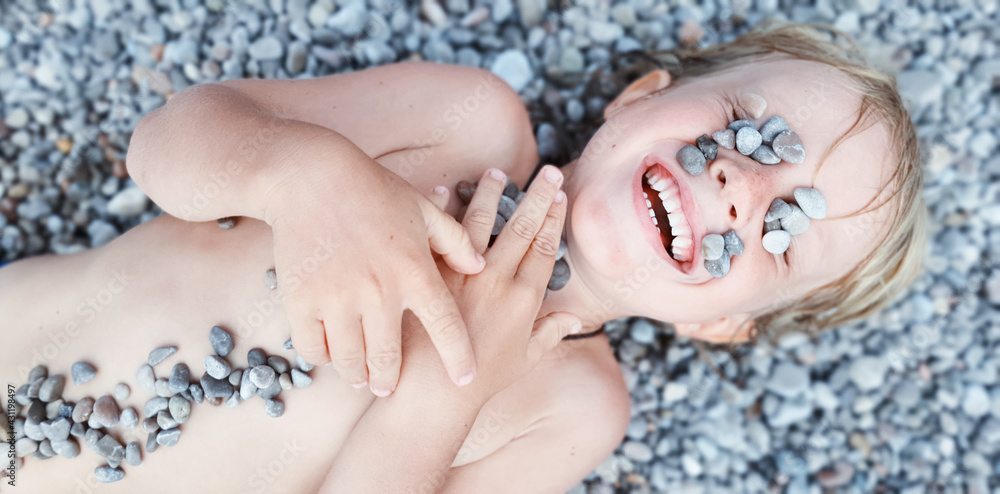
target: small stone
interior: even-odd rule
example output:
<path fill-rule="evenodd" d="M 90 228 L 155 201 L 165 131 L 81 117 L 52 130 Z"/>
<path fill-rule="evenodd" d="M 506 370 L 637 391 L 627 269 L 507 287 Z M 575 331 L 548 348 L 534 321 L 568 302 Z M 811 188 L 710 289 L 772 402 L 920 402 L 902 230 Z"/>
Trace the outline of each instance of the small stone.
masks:
<path fill-rule="evenodd" d="M 722 257 L 725 251 L 725 241 L 722 235 L 716 234 L 708 234 L 703 237 L 702 240 L 701 250 L 702 256 L 706 261 L 715 261 Z"/>
<path fill-rule="evenodd" d="M 146 446 L 146 450 L 147 454 L 155 452 L 158 448 L 159 444 L 158 445 L 157 439 L 159 431 L 155 432 L 150 432 L 147 436 Z"/>
<path fill-rule="evenodd" d="M 506 175 L 506 184 L 502 193 L 502 196 L 505 196 L 509 198 L 514 199 L 518 192 L 518 187 L 516 183 L 512 182 L 512 178 L 508 175 Z"/>
<path fill-rule="evenodd" d="M 104 427 L 112 427 L 118 424 L 120 417 L 120 409 L 112 396 L 108 395 L 103 395 L 95 401 L 93 414 Z"/>
<path fill-rule="evenodd" d="M 222 380 L 216 379 L 206 373 L 200 380 L 200 384 L 206 398 L 219 398 L 224 399 L 229 397 L 233 391 L 233 386 L 226 380 Z"/>
<path fill-rule="evenodd" d="M 30 383 L 34 382 L 40 379 L 43 380 L 48 376 L 47 372 L 47 368 L 43 365 L 37 365 L 30 370 L 28 376 L 27 381 Z M 38 396 L 32 396 L 33 399 Z"/>
<path fill-rule="evenodd" d="M 716 159 L 719 145 L 710 137 L 706 134 L 704 134 L 696 139 L 696 144 L 699 149 L 704 155 L 707 160 L 712 160 Z"/>
<path fill-rule="evenodd" d="M 305 388 L 312 384 L 312 378 L 307 374 L 297 369 L 292 369 L 291 374 L 291 380 L 295 387 L 301 388 Z"/>
<path fill-rule="evenodd" d="M 250 373 L 248 370 L 243 372 L 239 388 L 241 397 L 243 401 L 249 400 L 257 391 L 257 387 L 251 382 L 250 377 Z"/>
<path fill-rule="evenodd" d="M 191 396 L 191 400 L 195 403 L 202 403 L 205 397 L 204 392 L 199 384 L 193 384 L 187 389 Z"/>
<path fill-rule="evenodd" d="M 38 393 L 38 398 L 44 402 L 51 402 L 60 398 L 64 388 L 66 380 L 64 375 L 54 375 L 47 378 L 40 387 Z"/>
<path fill-rule="evenodd" d="M 118 468 L 114 468 L 110 466 L 100 466 L 95 469 L 94 473 L 97 480 L 102 483 L 111 483 L 119 481 L 124 478 L 124 472 Z"/>
<path fill-rule="evenodd" d="M 182 391 L 178 396 L 180 396 L 189 401 L 193 401 L 193 397 L 190 392 L 188 388 L 187 390 Z"/>
<path fill-rule="evenodd" d="M 793 190 L 793 194 L 796 202 L 799 207 L 809 218 L 816 219 L 822 219 L 826 217 L 827 209 L 825 197 L 819 190 L 811 188 L 800 187 Z"/>
<path fill-rule="evenodd" d="M 258 365 L 250 369 L 250 379 L 253 384 L 259 388 L 267 388 L 273 383 L 276 377 L 275 371 L 271 367 L 264 365 Z"/>
<path fill-rule="evenodd" d="M 190 384 L 190 370 L 185 363 L 179 363 L 174 365 L 168 383 L 168 389 L 174 394 L 179 393 L 187 389 Z"/>
<path fill-rule="evenodd" d="M 887 362 L 882 358 L 870 356 L 862 356 L 854 359 L 850 366 L 848 375 L 852 382 L 862 391 L 868 391 L 876 389 L 883 385 L 886 372 L 888 368 Z"/>
<path fill-rule="evenodd" d="M 241 397 L 239 392 L 234 390 L 233 394 L 223 403 L 226 408 L 234 408 L 238 406 L 242 401 Z"/>
<path fill-rule="evenodd" d="M 240 383 L 242 378 L 243 370 L 241 369 L 234 369 L 229 375 L 227 381 L 232 385 L 237 387 Z"/>
<path fill-rule="evenodd" d="M 37 399 L 39 391 L 46 378 L 42 377 L 30 382 L 29 386 L 26 392 L 28 398 L 33 399 Z"/>
<path fill-rule="evenodd" d="M 170 398 L 168 404 L 168 408 L 172 418 L 179 424 L 184 424 L 190 416 L 191 410 L 190 402 L 181 396 L 175 396 Z"/>
<path fill-rule="evenodd" d="M 754 123 L 749 120 L 744 119 L 738 120 L 733 122 L 728 125 L 728 129 L 733 131 L 738 134 L 738 131 L 743 128 L 755 128 Z"/>
<path fill-rule="evenodd" d="M 784 253 L 790 245 L 791 235 L 787 232 L 783 230 L 772 230 L 765 233 L 762 239 L 762 243 L 765 250 L 773 254 L 779 255 Z"/>
<path fill-rule="evenodd" d="M 124 448 L 114 437 L 109 434 L 104 434 L 97 442 L 95 448 L 96 452 L 101 456 L 107 459 L 124 459 Z"/>
<path fill-rule="evenodd" d="M 96 369 L 90 364 L 82 361 L 72 364 L 71 369 L 71 376 L 75 385 L 81 385 L 93 379 L 96 375 Z"/>
<path fill-rule="evenodd" d="M 268 359 L 268 365 L 278 374 L 283 373 L 289 371 L 290 367 L 288 360 L 283 357 L 279 356 L 269 356 Z"/>
<path fill-rule="evenodd" d="M 209 338 L 210 343 L 214 351 L 220 356 L 225 357 L 234 349 L 234 341 L 230 333 L 219 326 L 213 326 L 210 331 Z"/>
<path fill-rule="evenodd" d="M 122 382 L 116 385 L 114 389 L 113 394 L 116 400 L 120 401 L 124 401 L 128 399 L 130 395 L 130 388 L 126 383 Z"/>
<path fill-rule="evenodd" d="M 775 153 L 782 159 L 788 162 L 797 164 L 804 162 L 805 154 L 803 144 L 798 134 L 793 131 L 786 130 L 779 133 L 774 139 L 772 143 L 772 147 Z"/>
<path fill-rule="evenodd" d="M 224 217 L 226 218 L 221 218 L 217 220 L 218 227 L 222 229 L 227 230 L 234 228 L 236 223 L 236 217 Z"/>
<path fill-rule="evenodd" d="M 677 152 L 676 158 L 686 172 L 692 175 L 698 175 L 704 172 L 706 168 L 706 157 L 698 147 L 691 145 L 686 145 Z"/>
<path fill-rule="evenodd" d="M 134 466 L 139 466 L 142 462 L 141 451 L 138 442 L 133 441 L 127 444 L 125 451 L 125 460 L 129 465 Z"/>
<path fill-rule="evenodd" d="M 471 201 L 474 195 L 476 190 L 476 186 L 468 181 L 462 180 L 457 183 L 456 187 L 456 191 L 459 197 L 463 204 L 468 205 Z"/>
<path fill-rule="evenodd" d="M 17 440 L 14 444 L 15 446 L 15 455 L 21 458 L 25 457 L 37 451 L 39 443 L 32 439 L 26 437 Z"/>
<path fill-rule="evenodd" d="M 304 360 L 300 355 L 296 355 L 296 362 L 300 370 L 304 372 L 308 372 L 314 369 L 314 365 Z"/>
<path fill-rule="evenodd" d="M 290 374 L 286 373 L 282 373 L 278 378 L 279 384 L 283 390 L 288 390 L 292 388 L 293 384 Z"/>
<path fill-rule="evenodd" d="M 63 404 L 62 398 L 57 400 L 53 401 L 46 404 L 46 419 L 53 419 L 59 416 L 59 411 Z"/>
<path fill-rule="evenodd" d="M 764 233 L 768 232 L 781 229 L 780 224 L 780 220 L 776 220 L 772 221 L 765 221 L 764 226 Z"/>
<path fill-rule="evenodd" d="M 274 268 L 270 268 L 265 271 L 264 277 L 265 285 L 268 289 L 272 290 L 276 289 L 278 285 L 278 281 L 275 269 Z"/>
<path fill-rule="evenodd" d="M 153 350 L 149 353 L 147 363 L 152 367 L 154 367 L 176 352 L 178 348 L 175 346 L 170 346 L 166 347 L 160 347 Z"/>
<path fill-rule="evenodd" d="M 728 274 L 731 266 L 731 255 L 729 252 L 725 252 L 718 260 L 705 260 L 704 265 L 706 269 L 713 277 L 720 278 Z"/>
<path fill-rule="evenodd" d="M 759 131 L 762 137 L 763 143 L 771 143 L 778 134 L 783 131 L 788 130 L 787 122 L 780 116 L 773 116 L 762 126 Z"/>
<path fill-rule="evenodd" d="M 70 421 L 62 417 L 48 422 L 40 423 L 44 436 L 52 441 L 58 441 L 65 440 L 69 437 L 72 424 Z"/>
<path fill-rule="evenodd" d="M 272 399 L 268 399 L 265 403 L 265 411 L 268 416 L 276 418 L 282 416 L 285 409 L 283 401 Z"/>
<path fill-rule="evenodd" d="M 740 238 L 734 230 L 731 230 L 723 234 L 723 239 L 724 237 L 726 251 L 732 255 L 741 255 L 744 251 L 744 246 Z"/>
<path fill-rule="evenodd" d="M 280 393 L 281 389 L 280 384 L 276 378 L 269 387 L 265 388 L 258 388 L 256 392 L 258 396 L 266 400 L 275 398 Z"/>
<path fill-rule="evenodd" d="M 105 427 L 96 414 L 92 414 L 87 422 L 87 427 L 94 429 L 101 429 Z"/>
<path fill-rule="evenodd" d="M 168 399 L 164 397 L 154 397 L 146 402 L 144 409 L 144 415 L 148 417 L 152 417 L 159 412 L 168 408 Z"/>
<path fill-rule="evenodd" d="M 266 61 L 278 59 L 284 54 L 284 48 L 281 42 L 276 38 L 272 36 L 266 36 L 257 40 L 249 46 L 248 53 L 253 59 L 261 61 Z"/>
<path fill-rule="evenodd" d="M 498 213 L 495 217 L 495 220 L 491 235 L 499 235 L 499 234 L 506 223 L 506 219 Z"/>
<path fill-rule="evenodd" d="M 810 224 L 810 220 L 797 205 L 791 204 L 793 205 L 789 205 L 791 212 L 786 216 L 780 219 L 781 230 L 782 229 L 792 235 L 798 235 L 804 233 L 808 228 Z"/>
<path fill-rule="evenodd" d="M 168 410 L 164 410 L 157 413 L 156 418 L 157 424 L 160 429 L 164 430 L 175 429 L 178 425 L 177 421 L 173 419 L 173 418 Z"/>
<path fill-rule="evenodd" d="M 490 68 L 491 71 L 505 81 L 514 91 L 519 93 L 534 78 L 534 74 L 529 59 L 522 51 L 515 49 L 508 49 L 496 57 Z"/>
<path fill-rule="evenodd" d="M 258 348 L 254 348 L 249 351 L 247 356 L 248 362 L 248 366 L 250 368 L 266 364 L 267 360 L 266 353 L 262 349 Z"/>
<path fill-rule="evenodd" d="M 81 423 L 74 423 L 70 430 L 70 435 L 74 437 L 84 437 L 87 430 L 85 425 Z"/>
<path fill-rule="evenodd" d="M 854 476 L 855 471 L 853 466 L 848 461 L 836 461 L 832 468 L 827 468 L 820 471 L 816 474 L 819 484 L 826 489 L 834 489 L 848 484 Z"/>
<path fill-rule="evenodd" d="M 284 342 L 283 347 L 283 349 L 288 350 L 293 350 L 294 346 L 291 338 L 289 338 Z"/>
<path fill-rule="evenodd" d="M 970 385 L 966 390 L 961 404 L 963 412 L 970 417 L 977 419 L 987 414 L 990 410 L 990 397 L 985 388 L 980 385 Z"/>
<path fill-rule="evenodd" d="M 501 195 L 498 206 L 498 214 L 504 218 L 504 220 L 509 220 L 514 213 L 517 207 L 517 204 L 514 199 L 506 195 Z M 515 197 L 516 195 L 516 184 L 509 184 L 515 186 Z"/>
<path fill-rule="evenodd" d="M 744 155 L 750 155 L 761 145 L 762 141 L 760 133 L 752 126 L 740 128 L 737 132 L 736 137 L 736 147 L 739 152 Z"/>
<path fill-rule="evenodd" d="M 76 440 L 69 439 L 59 441 L 55 441 L 51 443 L 52 450 L 58 455 L 67 458 L 74 458 L 78 456 L 80 452 L 80 447 Z"/>
<path fill-rule="evenodd" d="M 25 436 L 36 441 L 41 441 L 45 439 L 45 435 L 43 433 L 39 422 L 35 421 L 29 418 L 24 421 L 23 427 L 23 431 Z"/>
<path fill-rule="evenodd" d="M 793 398 L 800 394 L 806 392 L 810 385 L 810 378 L 808 369 L 803 368 L 794 364 L 787 362 L 782 362 L 775 366 L 765 386 L 770 391 L 784 398 Z"/>
<path fill-rule="evenodd" d="M 96 445 L 103 436 L 103 434 L 101 431 L 94 429 L 90 429 L 85 432 L 84 438 L 84 442 L 89 446 L 96 449 Z"/>
<path fill-rule="evenodd" d="M 128 429 L 132 429 L 137 425 L 138 421 L 138 416 L 134 408 L 129 407 L 122 411 L 120 418 L 120 424 L 122 428 Z"/>
<path fill-rule="evenodd" d="M 644 463 L 650 462 L 655 457 L 654 453 L 650 447 L 644 443 L 639 441 L 630 440 L 621 446 L 622 452 L 626 457 L 637 462 Z"/>
<path fill-rule="evenodd" d="M 205 357 L 203 364 L 207 374 L 216 379 L 226 379 L 233 371 L 231 365 L 224 359 L 216 355 L 210 355 Z"/>
<path fill-rule="evenodd" d="M 81 423 L 86 422 L 90 417 L 93 411 L 95 400 L 90 397 L 84 397 L 75 404 L 72 418 L 74 422 Z"/>
<path fill-rule="evenodd" d="M 751 158 L 763 164 L 771 165 L 780 163 L 781 159 L 769 146 L 762 144 L 751 153 Z"/>
<path fill-rule="evenodd" d="M 731 129 L 724 129 L 713 133 L 712 136 L 713 140 L 720 146 L 727 149 L 735 149 L 735 132 Z"/>
<path fill-rule="evenodd" d="M 138 370 L 136 374 L 136 382 L 140 388 L 150 394 L 156 394 L 155 385 L 155 376 L 153 368 L 148 363 L 142 365 Z"/>
<path fill-rule="evenodd" d="M 790 205 L 780 198 L 775 198 L 769 207 L 768 211 L 765 215 L 764 220 L 766 222 L 777 221 L 790 215 L 792 211 Z"/>
<path fill-rule="evenodd" d="M 552 274 L 547 287 L 550 290 L 558 290 L 564 287 L 568 283 L 570 276 L 570 270 L 568 264 L 564 258 L 559 260 L 555 261 Z"/>
<path fill-rule="evenodd" d="M 159 430 L 159 426 L 157 422 L 156 418 L 151 416 L 146 418 L 142 421 L 141 425 L 144 431 L 148 433 L 157 431 Z"/>
<path fill-rule="evenodd" d="M 14 398 L 16 403 L 23 406 L 27 406 L 31 404 L 31 399 L 27 393 L 29 386 L 28 384 L 24 384 L 16 390 Z"/>
<path fill-rule="evenodd" d="M 741 108 L 746 111 L 748 115 L 754 119 L 760 118 L 763 114 L 767 106 L 766 100 L 763 97 L 756 93 L 750 92 L 744 92 L 738 96 L 738 102 Z"/>
<path fill-rule="evenodd" d="M 46 420 L 47 416 L 46 417 L 45 403 L 36 398 L 28 408 L 26 416 L 29 420 L 37 424 Z"/>

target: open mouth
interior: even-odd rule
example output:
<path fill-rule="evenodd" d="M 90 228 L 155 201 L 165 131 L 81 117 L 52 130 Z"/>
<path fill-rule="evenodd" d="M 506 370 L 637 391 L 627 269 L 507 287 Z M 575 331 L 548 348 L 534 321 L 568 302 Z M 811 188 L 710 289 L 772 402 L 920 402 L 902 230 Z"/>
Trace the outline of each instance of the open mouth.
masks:
<path fill-rule="evenodd" d="M 694 257 L 694 246 L 692 229 L 682 207 L 679 186 L 673 177 L 664 168 L 657 166 L 652 166 L 643 174 L 641 184 L 644 197 L 651 221 L 659 233 L 662 244 L 669 256 L 680 263 L 691 261 Z"/>

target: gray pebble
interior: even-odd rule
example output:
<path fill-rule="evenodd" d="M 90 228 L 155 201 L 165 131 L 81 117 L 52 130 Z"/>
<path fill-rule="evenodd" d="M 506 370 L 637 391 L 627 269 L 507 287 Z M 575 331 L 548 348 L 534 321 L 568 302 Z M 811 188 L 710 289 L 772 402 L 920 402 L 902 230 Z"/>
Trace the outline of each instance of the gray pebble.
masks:
<path fill-rule="evenodd" d="M 155 432 L 159 430 L 159 426 L 155 417 L 148 417 L 142 421 L 142 428 L 148 433 Z"/>
<path fill-rule="evenodd" d="M 762 141 L 760 133 L 751 126 L 741 128 L 737 131 L 736 138 L 736 148 L 742 155 L 750 155 L 761 145 Z"/>
<path fill-rule="evenodd" d="M 781 228 L 786 231 L 791 235 L 798 235 L 804 233 L 808 228 L 810 224 L 810 220 L 797 205 L 790 205 L 791 213 L 780 220 Z"/>
<path fill-rule="evenodd" d="M 267 388 L 273 383 L 276 377 L 275 371 L 271 367 L 264 365 L 258 365 L 250 369 L 250 379 L 253 384 L 259 388 Z"/>
<path fill-rule="evenodd" d="M 37 451 L 39 443 L 32 439 L 26 437 L 17 440 L 14 444 L 15 446 L 15 453 L 17 457 L 25 457 Z"/>
<path fill-rule="evenodd" d="M 242 401 L 241 397 L 239 392 L 234 390 L 231 396 L 223 403 L 226 408 L 234 408 L 238 406 Z"/>
<path fill-rule="evenodd" d="M 762 243 L 765 250 L 773 254 L 779 255 L 784 253 L 790 245 L 791 235 L 787 232 L 783 230 L 774 230 L 765 233 L 762 239 Z"/>
<path fill-rule="evenodd" d="M 763 125 L 761 127 L 759 131 L 762 137 L 763 143 L 771 143 L 778 134 L 783 131 L 788 130 L 787 122 L 780 116 L 773 116 Z"/>
<path fill-rule="evenodd" d="M 121 382 L 116 385 L 114 389 L 113 394 L 116 400 L 120 401 L 124 401 L 128 399 L 131 391 L 129 387 L 126 383 Z"/>
<path fill-rule="evenodd" d="M 40 423 L 46 420 L 47 416 L 46 417 L 45 403 L 36 398 L 28 408 L 26 415 L 27 418 L 35 423 Z"/>
<path fill-rule="evenodd" d="M 271 399 L 275 397 L 280 393 L 281 389 L 280 384 L 276 378 L 269 387 L 265 388 L 258 388 L 256 391 L 257 395 L 266 400 Z"/>
<path fill-rule="evenodd" d="M 568 264 L 565 259 L 561 259 L 555 262 L 552 274 L 548 283 L 547 288 L 551 290 L 558 290 L 564 287 L 568 283 L 570 276 L 570 270 Z"/>
<path fill-rule="evenodd" d="M 456 191 L 460 199 L 465 205 L 469 204 L 476 191 L 476 187 L 473 183 L 466 181 L 462 180 L 457 183 L 456 187 Z"/>
<path fill-rule="evenodd" d="M 171 392 L 168 381 L 166 378 L 158 378 L 154 384 L 154 387 L 158 396 L 167 398 L 177 393 Z"/>
<path fill-rule="evenodd" d="M 307 374 L 296 369 L 292 369 L 291 376 L 291 380 L 295 387 L 301 388 L 305 388 L 312 384 L 312 378 Z"/>
<path fill-rule="evenodd" d="M 51 445 L 51 442 L 47 439 L 46 439 L 39 443 L 38 448 L 34 455 L 35 458 L 44 459 L 48 459 L 57 456 Z"/>
<path fill-rule="evenodd" d="M 781 159 L 769 146 L 762 144 L 751 154 L 751 158 L 763 164 L 771 165 L 780 163 Z"/>
<path fill-rule="evenodd" d="M 698 147 L 691 145 L 685 145 L 676 153 L 676 158 L 685 171 L 692 175 L 698 175 L 704 172 L 706 168 L 706 160 L 705 156 Z"/>
<path fill-rule="evenodd" d="M 495 217 L 495 220 L 491 234 L 492 235 L 499 235 L 499 234 L 506 223 L 506 219 L 498 213 Z"/>
<path fill-rule="evenodd" d="M 180 396 L 175 396 L 169 399 L 168 407 L 171 417 L 179 424 L 184 424 L 190 416 L 191 410 L 191 406 L 189 401 Z"/>
<path fill-rule="evenodd" d="M 39 422 L 29 419 L 24 422 L 24 427 L 23 431 L 25 436 L 36 441 L 40 441 L 45 439 L 45 435 L 43 433 Z"/>
<path fill-rule="evenodd" d="M 740 129 L 747 128 L 755 128 L 754 122 L 749 120 L 743 119 L 741 120 L 737 120 L 733 122 L 728 125 L 728 129 L 738 133 Z"/>
<path fill-rule="evenodd" d="M 94 473 L 97 480 L 102 483 L 111 483 L 119 481 L 124 478 L 124 472 L 118 468 L 114 468 L 110 466 L 100 466 L 95 469 Z"/>
<path fill-rule="evenodd" d="M 178 424 L 176 420 L 174 420 L 169 411 L 165 410 L 157 413 L 156 418 L 158 427 L 162 430 L 167 430 L 176 428 Z"/>
<path fill-rule="evenodd" d="M 187 389 L 177 395 L 189 401 L 189 402 L 193 401 L 193 397 L 191 394 L 189 389 Z"/>
<path fill-rule="evenodd" d="M 247 356 L 248 362 L 248 367 L 250 368 L 266 364 L 267 360 L 266 353 L 262 349 L 258 348 L 254 348 L 249 351 Z"/>
<path fill-rule="evenodd" d="M 713 277 L 720 278 L 724 276 L 729 272 L 731 264 L 731 255 L 729 252 L 725 252 L 719 259 L 710 261 L 708 260 L 704 261 L 704 265 L 706 269 Z"/>
<path fill-rule="evenodd" d="M 150 352 L 147 361 L 148 365 L 154 367 L 176 352 L 178 348 L 175 346 L 169 346 L 165 347 L 160 347 L 155 349 Z"/>
<path fill-rule="evenodd" d="M 236 223 L 236 217 L 224 217 L 226 218 L 221 218 L 217 220 L 217 224 L 219 228 L 226 230 L 232 229 Z"/>
<path fill-rule="evenodd" d="M 735 132 L 731 129 L 724 129 L 713 133 L 712 136 L 713 140 L 720 146 L 727 149 L 735 149 Z"/>
<path fill-rule="evenodd" d="M 159 431 L 155 432 L 151 432 L 147 435 L 147 439 L 145 447 L 147 454 L 155 452 L 159 446 L 157 439 Z"/>
<path fill-rule="evenodd" d="M 117 459 L 119 460 L 124 458 L 124 448 L 114 437 L 109 434 L 104 434 L 97 442 L 95 446 L 96 452 L 101 456 L 107 459 Z"/>
<path fill-rule="evenodd" d="M 811 188 L 801 187 L 794 189 L 793 194 L 796 202 L 807 217 L 814 219 L 822 219 L 826 217 L 827 211 L 826 201 L 824 196 L 819 190 Z"/>
<path fill-rule="evenodd" d="M 102 429 L 105 427 L 103 423 L 96 414 L 92 414 L 87 422 L 87 427 L 94 429 Z"/>
<path fill-rule="evenodd" d="M 38 398 L 44 402 L 50 402 L 59 399 L 61 396 L 65 385 L 66 379 L 64 375 L 54 375 L 47 378 L 40 387 L 38 393 Z"/>
<path fill-rule="evenodd" d="M 84 442 L 89 446 L 96 449 L 96 446 L 101 438 L 103 437 L 103 433 L 101 431 L 94 429 L 90 429 L 85 432 L 84 438 Z"/>
<path fill-rule="evenodd" d="M 765 221 L 764 226 L 764 231 L 765 233 L 770 231 L 779 230 L 781 229 L 780 220 L 775 220 L 773 221 Z"/>
<path fill-rule="evenodd" d="M 716 159 L 719 145 L 710 137 L 706 134 L 705 134 L 696 139 L 696 144 L 699 149 L 704 155 L 707 160 L 712 160 Z"/>
<path fill-rule="evenodd" d="M 140 388 L 150 394 L 156 394 L 155 385 L 155 376 L 153 368 L 148 363 L 142 365 L 138 370 L 136 374 L 136 382 Z"/>
<path fill-rule="evenodd" d="M 283 390 L 288 390 L 292 388 L 293 384 L 290 374 L 286 373 L 282 373 L 278 378 L 279 384 Z"/>
<path fill-rule="evenodd" d="M 112 396 L 108 395 L 103 395 L 95 401 L 93 414 L 104 427 L 112 427 L 118 424 L 120 416 L 120 410 L 118 405 Z"/>
<path fill-rule="evenodd" d="M 200 380 L 200 384 L 206 398 L 227 398 L 233 393 L 233 386 L 226 380 L 222 380 L 216 379 L 206 373 Z"/>
<path fill-rule="evenodd" d="M 294 346 L 291 338 L 288 338 L 284 343 L 282 347 L 282 348 L 286 350 L 290 350 L 294 349 Z"/>
<path fill-rule="evenodd" d="M 251 382 L 250 377 L 250 371 L 244 371 L 241 380 L 239 389 L 242 400 L 246 401 L 250 399 L 257 391 L 257 387 Z"/>
<path fill-rule="evenodd" d="M 205 397 L 204 392 L 199 384 L 192 384 L 188 390 L 191 396 L 191 400 L 195 403 L 202 403 Z"/>
<path fill-rule="evenodd" d="M 300 355 L 296 355 L 296 362 L 300 370 L 304 372 L 308 372 L 314 369 L 314 365 L 304 360 Z"/>
<path fill-rule="evenodd" d="M 43 378 L 38 378 L 33 381 L 31 381 L 27 390 L 26 393 L 29 399 L 37 399 L 39 395 L 39 391 L 46 378 L 42 377 Z"/>
<path fill-rule="evenodd" d="M 71 369 L 71 376 L 74 384 L 81 385 L 93 379 L 96 375 L 96 369 L 90 364 L 82 361 L 72 364 Z"/>
<path fill-rule="evenodd" d="M 770 205 L 767 213 L 765 214 L 764 221 L 767 222 L 777 221 L 791 214 L 792 209 L 788 203 L 779 198 L 775 198 Z"/>
<path fill-rule="evenodd" d="M 234 349 L 234 341 L 230 333 L 219 326 L 213 326 L 210 331 L 209 338 L 210 343 L 214 351 L 220 356 L 225 357 Z"/>
<path fill-rule="evenodd" d="M 738 235 L 733 229 L 723 234 L 723 239 L 724 237 L 726 251 L 732 255 L 741 255 L 744 251 L 744 246 Z"/>
<path fill-rule="evenodd" d="M 134 441 L 129 443 L 126 447 L 125 454 L 125 460 L 129 465 L 134 466 L 139 466 L 142 462 L 141 451 L 138 443 Z"/>
<path fill-rule="evenodd" d="M 43 365 L 38 365 L 29 370 L 27 381 L 30 383 L 40 379 L 43 380 L 48 376 L 47 372 L 47 368 Z M 37 397 L 36 395 L 31 398 Z"/>
<path fill-rule="evenodd" d="M 174 394 L 179 393 L 187 389 L 190 384 L 190 380 L 191 376 L 189 367 L 184 363 L 179 363 L 174 365 L 168 383 L 168 389 Z"/>
<path fill-rule="evenodd" d="M 278 285 L 278 281 L 275 269 L 274 268 L 270 268 L 265 271 L 264 277 L 265 285 L 268 289 L 272 290 L 276 289 Z"/>
<path fill-rule="evenodd" d="M 798 134 L 793 131 L 786 130 L 779 133 L 774 139 L 772 146 L 775 153 L 782 159 L 788 162 L 797 164 L 804 162 L 805 154 L 803 144 Z"/>
<path fill-rule="evenodd" d="M 144 409 L 144 415 L 148 417 L 152 417 L 159 412 L 168 408 L 168 399 L 163 397 L 154 397 L 146 402 Z"/>
<path fill-rule="evenodd" d="M 74 404 L 70 402 L 63 402 L 59 408 L 58 416 L 67 418 L 68 419 L 72 419 L 72 415 Z"/>
<path fill-rule="evenodd" d="M 16 403 L 23 406 L 27 406 L 31 404 L 31 399 L 28 395 L 28 391 L 29 385 L 25 383 L 16 390 L 14 398 Z"/>
<path fill-rule="evenodd" d="M 69 437 L 72 424 L 70 421 L 62 417 L 56 419 L 49 422 L 44 422 L 40 425 L 45 436 L 52 441 L 58 441 L 65 440 Z"/>
<path fill-rule="evenodd" d="M 205 357 L 203 364 L 207 374 L 216 379 L 226 379 L 233 371 L 231 365 L 224 359 L 216 355 L 210 355 Z"/>
<path fill-rule="evenodd" d="M 725 251 L 725 241 L 722 235 L 716 234 L 707 234 L 702 239 L 701 251 L 703 259 L 713 261 L 720 259 L 723 255 Z"/>
<path fill-rule="evenodd" d="M 278 374 L 284 373 L 289 371 L 290 367 L 288 360 L 283 357 L 279 356 L 270 356 L 268 359 L 268 365 Z"/>
<path fill-rule="evenodd" d="M 135 427 L 138 422 L 138 416 L 134 408 L 129 407 L 122 411 L 120 417 L 120 426 L 126 429 L 131 429 Z"/>
<path fill-rule="evenodd" d="M 512 182 L 512 178 L 508 175 L 505 176 L 507 182 L 501 195 L 513 199 L 515 198 L 518 192 L 518 187 L 516 183 Z"/>
<path fill-rule="evenodd" d="M 243 370 L 241 369 L 234 369 L 228 376 L 228 382 L 232 385 L 237 387 L 240 383 L 242 378 Z"/>
<path fill-rule="evenodd" d="M 59 411 L 63 404 L 62 398 L 57 400 L 53 401 L 46 404 L 46 419 L 53 419 L 59 416 Z"/>
<path fill-rule="evenodd" d="M 52 450 L 58 455 L 67 458 L 74 458 L 78 456 L 80 452 L 80 447 L 76 440 L 72 439 L 67 439 L 63 440 L 57 441 L 51 443 Z"/>
<path fill-rule="evenodd" d="M 509 220 L 514 213 L 517 207 L 517 204 L 513 198 L 505 194 L 500 196 L 497 213 L 505 219 L 503 220 Z M 514 186 L 515 192 L 515 198 L 516 196 L 516 184 L 508 184 Z"/>
<path fill-rule="evenodd" d="M 282 416 L 284 412 L 285 408 L 283 401 L 272 399 L 268 399 L 265 403 L 265 411 L 268 416 L 276 418 Z"/>
<path fill-rule="evenodd" d="M 70 431 L 71 436 L 80 438 L 85 436 L 87 430 L 85 425 L 81 423 L 74 423 L 71 428 Z"/>

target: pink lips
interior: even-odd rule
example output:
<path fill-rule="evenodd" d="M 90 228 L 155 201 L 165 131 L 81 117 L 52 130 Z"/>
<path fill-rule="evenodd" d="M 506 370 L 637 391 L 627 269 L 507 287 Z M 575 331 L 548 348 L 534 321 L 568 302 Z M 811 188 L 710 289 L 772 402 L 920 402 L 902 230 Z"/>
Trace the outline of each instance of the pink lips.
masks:
<path fill-rule="evenodd" d="M 634 196 L 633 200 L 636 213 L 639 218 L 643 233 L 659 257 L 682 273 L 689 275 L 693 274 L 702 266 L 702 260 L 700 252 L 701 240 L 704 233 L 700 213 L 693 201 L 690 187 L 683 178 L 685 172 L 677 165 L 663 158 L 662 153 L 649 152 L 641 161 L 637 169 L 633 180 Z M 653 166 L 659 167 L 664 173 L 672 177 L 677 183 L 681 200 L 681 206 L 692 230 L 692 238 L 694 245 L 694 255 L 691 261 L 681 263 L 669 256 L 655 227 L 649 219 L 649 215 L 642 189 L 642 175 Z"/>

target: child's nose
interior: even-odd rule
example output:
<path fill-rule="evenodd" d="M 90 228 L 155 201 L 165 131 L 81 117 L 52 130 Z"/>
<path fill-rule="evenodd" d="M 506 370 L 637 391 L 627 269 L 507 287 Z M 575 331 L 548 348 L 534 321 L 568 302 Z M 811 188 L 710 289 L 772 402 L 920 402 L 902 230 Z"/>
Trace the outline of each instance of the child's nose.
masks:
<path fill-rule="evenodd" d="M 720 214 L 726 218 L 731 228 L 738 230 L 752 222 L 756 218 L 763 215 L 771 201 L 776 196 L 777 170 L 765 165 L 754 162 L 748 157 L 719 156 L 710 166 L 710 174 L 718 191 Z"/>

